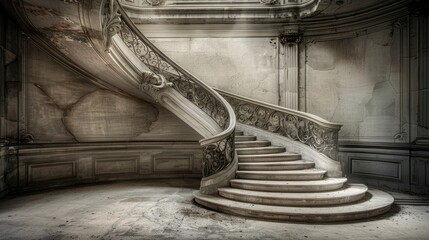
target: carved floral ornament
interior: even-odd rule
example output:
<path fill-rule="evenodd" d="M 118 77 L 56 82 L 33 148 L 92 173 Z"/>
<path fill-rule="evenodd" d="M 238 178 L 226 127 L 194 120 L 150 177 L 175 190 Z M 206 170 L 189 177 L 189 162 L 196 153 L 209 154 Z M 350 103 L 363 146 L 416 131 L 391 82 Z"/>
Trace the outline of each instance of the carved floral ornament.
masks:
<path fill-rule="evenodd" d="M 269 5 L 273 5 L 279 2 L 277 1 L 279 0 L 260 0 L 261 3 Z"/>
<path fill-rule="evenodd" d="M 158 6 L 162 4 L 163 4 L 164 0 L 144 0 L 143 5 Z"/>
<path fill-rule="evenodd" d="M 298 44 L 300 43 L 302 39 L 302 35 L 297 31 L 288 31 L 281 33 L 279 36 L 279 40 L 281 44 Z"/>
<path fill-rule="evenodd" d="M 337 160 L 338 146 L 338 129 L 329 128 L 321 126 L 317 123 L 308 119 L 289 113 L 279 111 L 235 98 L 227 95 L 222 95 L 232 106 L 236 114 L 237 122 L 252 126 L 277 134 L 302 143 L 312 148 L 334 160 Z"/>
<path fill-rule="evenodd" d="M 107 50 L 111 45 L 112 37 L 118 35 L 124 43 L 138 59 L 150 69 L 150 71 L 141 73 L 141 77 L 139 85 L 141 89 L 156 99 L 161 89 L 171 87 L 199 108 L 209 116 L 223 129 L 229 129 L 230 117 L 226 105 L 209 89 L 200 83 L 199 80 L 188 73 L 159 51 L 134 25 L 128 18 L 124 17 L 126 13 L 120 8 L 115 0 L 111 0 L 106 6 L 103 27 L 104 38 Z M 203 147 L 203 177 L 207 177 L 221 171 L 229 166 L 234 160 L 235 155 L 234 134 L 233 128 L 230 133 L 218 141 L 209 143 Z M 149 5 L 162 4 L 162 0 L 145 0 Z"/>

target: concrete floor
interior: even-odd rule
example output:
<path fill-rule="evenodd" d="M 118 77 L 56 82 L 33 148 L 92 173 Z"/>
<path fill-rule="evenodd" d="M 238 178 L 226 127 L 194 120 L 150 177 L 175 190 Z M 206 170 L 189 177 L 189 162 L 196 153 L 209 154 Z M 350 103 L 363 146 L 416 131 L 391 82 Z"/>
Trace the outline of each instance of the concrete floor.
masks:
<path fill-rule="evenodd" d="M 242 218 L 215 212 L 198 206 L 192 201 L 192 192 L 198 189 L 199 181 L 191 179 L 135 181 L 118 182 L 79 186 L 9 197 L 0 200 L 0 239 L 158 239 L 312 239 L 429 239 L 429 206 L 412 206 L 406 205 L 396 206 L 388 215 L 363 221 L 332 224 L 306 224 L 269 222 Z"/>

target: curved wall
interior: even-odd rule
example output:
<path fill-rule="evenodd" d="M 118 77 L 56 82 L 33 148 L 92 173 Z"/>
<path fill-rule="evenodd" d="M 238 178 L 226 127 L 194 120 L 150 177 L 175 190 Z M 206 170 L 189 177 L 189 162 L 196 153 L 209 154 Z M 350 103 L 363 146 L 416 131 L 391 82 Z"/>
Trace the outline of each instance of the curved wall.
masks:
<path fill-rule="evenodd" d="M 340 134 L 340 159 L 345 173 L 353 180 L 391 189 L 429 193 L 428 171 L 421 169 L 428 169 L 427 142 L 419 139 L 429 139 L 429 132 L 422 123 L 429 111 L 424 100 L 427 77 L 427 55 L 424 49 L 428 34 L 427 15 L 421 6 L 416 8 L 413 1 L 374 2 L 366 1 L 357 3 L 350 1 L 343 5 L 336 15 L 332 13 L 337 6 L 332 5 L 319 15 L 284 24 L 275 23 L 269 24 L 225 24 L 220 21 L 216 24 L 204 24 L 196 18 L 192 24 L 183 25 L 161 24 L 149 24 L 143 16 L 134 18 L 140 23 L 139 28 L 145 31 L 160 48 L 186 68 L 208 83 L 218 88 L 251 98 L 312 113 L 333 122 L 344 124 Z M 284 42 L 284 36 L 299 39 L 299 44 Z M 176 18 L 180 22 L 186 15 L 181 15 Z"/>

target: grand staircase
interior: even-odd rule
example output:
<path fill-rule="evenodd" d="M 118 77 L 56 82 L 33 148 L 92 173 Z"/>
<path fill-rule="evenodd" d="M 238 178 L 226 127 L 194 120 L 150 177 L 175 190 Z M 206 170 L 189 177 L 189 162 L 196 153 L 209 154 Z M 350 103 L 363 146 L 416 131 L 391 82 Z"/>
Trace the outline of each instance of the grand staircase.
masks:
<path fill-rule="evenodd" d="M 172 112 L 198 132 L 203 138 L 200 142 L 203 152 L 202 162 L 203 168 L 200 191 L 194 194 L 196 202 L 212 209 L 238 215 L 265 219 L 322 222 L 362 219 L 385 213 L 390 209 L 394 199 L 388 194 L 359 184 L 347 184 L 338 161 L 338 133 L 342 125 L 329 122 L 311 114 L 264 103 L 233 94 L 215 90 L 176 63 L 155 46 L 134 24 L 117 0 L 91 2 L 63 1 L 53 3 L 46 1 L 11 1 L 9 8 L 16 12 L 20 20 L 37 43 L 52 50 L 52 55 L 76 69 L 100 86 L 153 102 Z M 63 19 L 72 19 L 76 21 L 69 31 L 82 28 L 71 36 L 72 42 L 61 42 L 64 37 L 54 38 L 46 29 L 45 22 L 59 23 L 52 26 L 64 26 Z M 239 125 L 247 134 L 235 130 Z M 75 35 L 79 38 L 72 40 Z"/>
<path fill-rule="evenodd" d="M 236 131 L 235 144 L 238 157 L 238 167 L 235 178 L 230 180 L 230 186 L 219 188 L 217 195 L 206 195 L 199 192 L 194 193 L 195 201 L 204 206 L 223 212 L 248 217 L 278 220 L 287 220 L 311 222 L 326 222 L 361 219 L 371 217 L 382 214 L 388 211 L 393 203 L 393 198 L 388 194 L 377 190 L 371 189 L 361 184 L 347 184 L 347 178 L 332 178 L 326 176 L 327 170 L 317 169 L 314 162 L 302 159 L 301 155 L 291 152 L 281 146 L 272 146 L 269 140 L 257 140 L 256 136 L 244 135 L 242 131 Z"/>

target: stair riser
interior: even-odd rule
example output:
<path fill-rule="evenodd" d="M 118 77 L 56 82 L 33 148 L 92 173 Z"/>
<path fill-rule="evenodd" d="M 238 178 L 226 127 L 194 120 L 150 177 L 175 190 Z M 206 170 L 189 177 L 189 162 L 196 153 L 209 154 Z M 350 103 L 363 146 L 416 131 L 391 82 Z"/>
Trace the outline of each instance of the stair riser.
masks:
<path fill-rule="evenodd" d="M 271 143 L 269 142 L 258 142 L 254 141 L 256 142 L 236 142 L 235 144 L 236 148 L 244 148 L 261 147 L 266 147 L 271 145 Z"/>
<path fill-rule="evenodd" d="M 339 198 L 321 199 L 279 199 L 258 197 L 250 196 L 246 196 L 237 194 L 233 194 L 219 191 L 219 195 L 226 198 L 237 201 L 244 202 L 259 204 L 271 205 L 280 206 L 300 206 L 304 207 L 304 206 L 308 207 L 319 206 L 330 206 L 334 205 L 351 203 L 360 200 L 364 197 L 366 193 L 359 194 L 351 196 L 343 197 Z"/>
<path fill-rule="evenodd" d="M 253 157 L 243 155 L 238 157 L 239 162 L 267 162 L 284 161 L 288 161 L 301 160 L 302 157 L 299 155 L 281 156 L 259 157 L 257 156 Z"/>
<path fill-rule="evenodd" d="M 303 214 L 289 213 L 291 214 L 283 213 L 276 213 L 245 209 L 240 209 L 232 207 L 226 206 L 221 205 L 196 198 L 195 201 L 199 204 L 212 209 L 225 213 L 241 216 L 259 219 L 266 219 L 278 221 L 289 221 L 322 223 L 331 222 L 338 222 L 354 220 L 369 218 L 387 213 L 391 208 L 391 204 L 380 208 L 374 209 L 370 211 L 356 212 L 339 213 L 325 214 Z"/>
<path fill-rule="evenodd" d="M 337 190 L 343 187 L 343 184 L 336 184 L 324 186 L 290 186 L 286 185 L 282 186 L 271 186 L 257 185 L 247 184 L 235 183 L 231 182 L 231 187 L 248 190 L 262 191 L 269 192 L 295 192 L 299 193 L 318 192 L 330 191 Z"/>
<path fill-rule="evenodd" d="M 245 155 L 262 154 L 266 154 L 281 153 L 286 151 L 286 149 L 284 148 L 268 148 L 266 149 L 237 149 L 237 154 L 240 155 Z"/>
<path fill-rule="evenodd" d="M 324 174 L 310 174 L 290 175 L 284 174 L 280 175 L 270 174 L 261 174 L 241 173 L 237 173 L 237 177 L 242 179 L 263 180 L 275 180 L 296 181 L 317 180 L 323 179 L 324 178 Z"/>
<path fill-rule="evenodd" d="M 254 141 L 258 138 L 255 136 L 236 136 L 235 138 L 235 142 L 248 141 Z"/>
<path fill-rule="evenodd" d="M 248 170 L 253 171 L 251 170 L 260 171 L 267 171 L 274 170 L 272 171 L 285 170 L 298 170 L 305 169 L 314 168 L 315 164 L 313 163 L 307 163 L 303 164 L 285 165 L 271 165 L 267 166 L 261 165 L 263 166 L 253 165 L 240 165 L 239 163 L 238 168 L 240 170 Z"/>
<path fill-rule="evenodd" d="M 236 131 L 235 134 L 235 136 L 242 136 L 245 134 L 241 131 Z"/>

